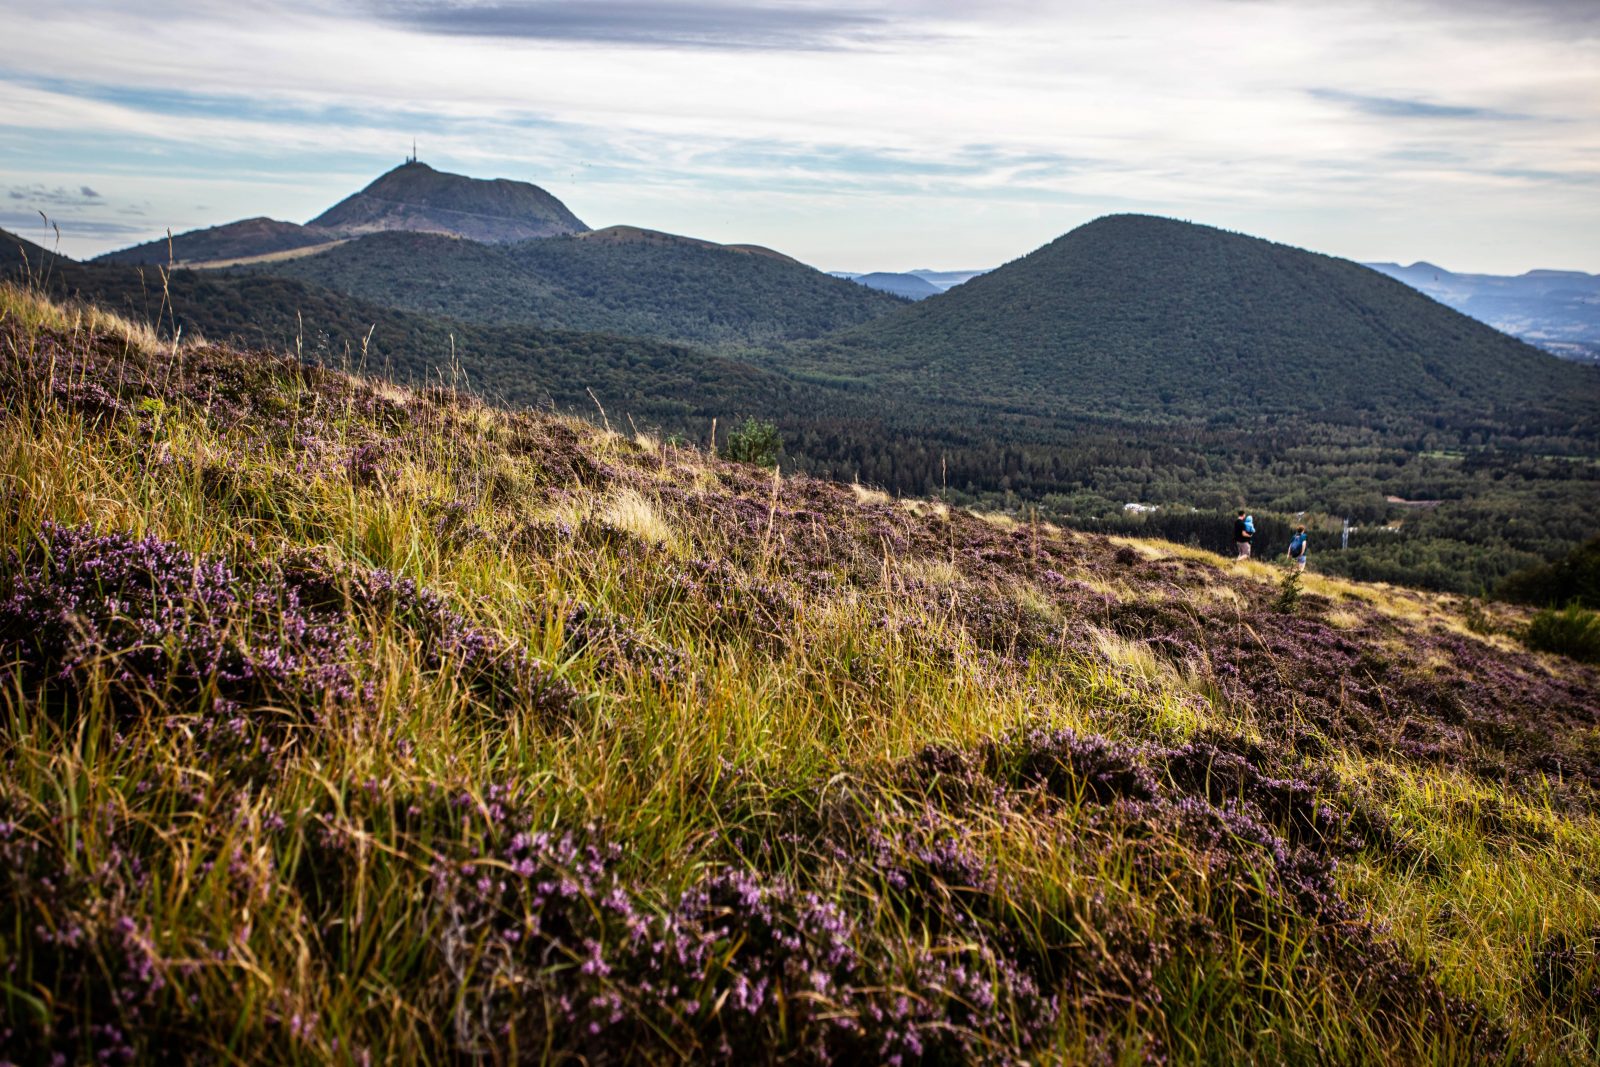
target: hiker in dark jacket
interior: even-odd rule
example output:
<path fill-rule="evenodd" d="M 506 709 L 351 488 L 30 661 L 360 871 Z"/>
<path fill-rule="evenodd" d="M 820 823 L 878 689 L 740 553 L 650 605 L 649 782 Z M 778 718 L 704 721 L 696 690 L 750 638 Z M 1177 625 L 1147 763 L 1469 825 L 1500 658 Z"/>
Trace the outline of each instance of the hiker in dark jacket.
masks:
<path fill-rule="evenodd" d="M 1305 570 L 1307 559 L 1309 538 L 1304 525 L 1298 525 L 1288 548 L 1288 554 L 1292 562 L 1301 571 Z"/>
<path fill-rule="evenodd" d="M 1254 535 L 1247 521 L 1247 515 L 1245 509 L 1239 509 L 1235 523 L 1234 536 L 1237 558 L 1242 559 L 1249 558 L 1251 554 L 1251 544 Z"/>

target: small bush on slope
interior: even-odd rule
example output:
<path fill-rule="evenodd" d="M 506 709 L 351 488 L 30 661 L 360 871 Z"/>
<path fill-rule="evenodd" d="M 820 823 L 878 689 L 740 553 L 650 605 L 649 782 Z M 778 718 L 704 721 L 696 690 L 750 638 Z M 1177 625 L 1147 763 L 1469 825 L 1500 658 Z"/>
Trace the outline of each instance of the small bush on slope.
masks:
<path fill-rule="evenodd" d="M 730 433 L 724 453 L 725 457 L 734 461 L 766 467 L 776 467 L 781 446 L 781 439 L 775 424 L 750 417 Z"/>
<path fill-rule="evenodd" d="M 1271 569 L 882 500 L 670 449 L 647 449 L 578 423 L 494 412 L 446 393 L 410 394 L 263 356 L 199 346 L 170 351 L 78 324 L 10 321 L 0 327 L 0 497 L 0 957 L 0 1051 L 13 1060 L 113 1058 L 355 1060 L 932 1062 L 1090 1060 L 1350 1062 L 1581 1059 L 1595 1051 L 1591 948 L 1600 910 L 1582 873 L 1598 866 L 1596 674 L 1465 632 L 1454 609 L 1423 596 L 1308 578 L 1297 616 L 1276 617 Z"/>
<path fill-rule="evenodd" d="M 1582 662 L 1593 663 L 1600 662 L 1600 613 L 1574 605 L 1561 610 L 1545 609 L 1536 614 L 1527 627 L 1526 640 L 1530 647 L 1567 656 Z"/>

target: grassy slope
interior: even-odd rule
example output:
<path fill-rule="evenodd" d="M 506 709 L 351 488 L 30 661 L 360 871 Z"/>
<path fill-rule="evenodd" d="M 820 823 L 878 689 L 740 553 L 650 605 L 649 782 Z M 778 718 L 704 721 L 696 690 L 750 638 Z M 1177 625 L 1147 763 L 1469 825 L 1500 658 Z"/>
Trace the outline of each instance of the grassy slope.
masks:
<path fill-rule="evenodd" d="M 69 313 L 6 289 L 0 302 L 0 497 L 0 883 L 0 1051 L 18 1061 L 115 1049 L 247 1060 L 642 1059 L 1037 1060 L 1164 1053 L 1177 1063 L 1586 1059 L 1597 1052 L 1597 674 L 1467 630 L 1460 601 L 1312 577 L 1294 615 L 1278 614 L 1279 572 L 1166 545 L 1074 535 L 752 470 L 562 419 L 501 413 L 443 391 L 424 395 L 217 347 L 171 348 L 102 314 Z"/>

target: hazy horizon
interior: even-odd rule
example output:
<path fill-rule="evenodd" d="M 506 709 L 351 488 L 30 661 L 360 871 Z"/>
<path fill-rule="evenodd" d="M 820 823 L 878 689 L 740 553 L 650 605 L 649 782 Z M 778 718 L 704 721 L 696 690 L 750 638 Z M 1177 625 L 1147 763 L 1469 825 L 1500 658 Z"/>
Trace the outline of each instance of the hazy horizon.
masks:
<path fill-rule="evenodd" d="M 789 0 L 735 6 L 712 0 L 364 0 L 269 0 L 244 8 L 215 2 L 81 3 L 54 9 L 0 0 L 19 47 L 0 68 L 0 226 L 50 244 L 39 210 L 61 225 L 63 252 L 82 256 L 257 214 L 304 222 L 401 161 L 416 136 L 422 160 L 444 171 L 530 181 L 551 191 L 592 227 L 624 223 L 725 242 L 765 244 L 827 271 L 971 270 L 999 266 L 1104 213 L 1135 212 L 1182 218 L 1364 262 L 1432 263 L 1459 273 L 1519 274 L 1532 269 L 1600 271 L 1600 4 L 1552 0 L 1517 5 L 1429 0 L 1325 6 L 1298 0 L 1144 0 L 1117 6 L 1010 1 L 975 11 L 946 0 L 852 4 Z"/>

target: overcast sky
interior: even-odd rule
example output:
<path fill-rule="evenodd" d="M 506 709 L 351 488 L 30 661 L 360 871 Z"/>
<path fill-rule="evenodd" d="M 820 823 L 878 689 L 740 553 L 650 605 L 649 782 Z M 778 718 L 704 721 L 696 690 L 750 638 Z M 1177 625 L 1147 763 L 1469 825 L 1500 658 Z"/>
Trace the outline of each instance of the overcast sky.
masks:
<path fill-rule="evenodd" d="M 1114 2 L 769 0 L 747 5 L 708 0 L 190 0 L 0 0 L 8 47 L 0 64 L 0 226 L 48 244 L 37 211 L 60 224 L 63 250 L 77 256 L 255 214 L 303 222 L 399 162 L 416 136 L 424 163 L 474 176 L 520 178 L 548 188 L 591 226 L 628 223 L 716 240 L 767 244 L 825 269 L 977 268 L 1001 264 L 1100 214 L 1133 210 L 1191 219 L 1360 260 L 1431 261 L 1452 269 L 1512 273 L 1538 267 L 1600 271 L 1600 0 L 1118 0 Z"/>

